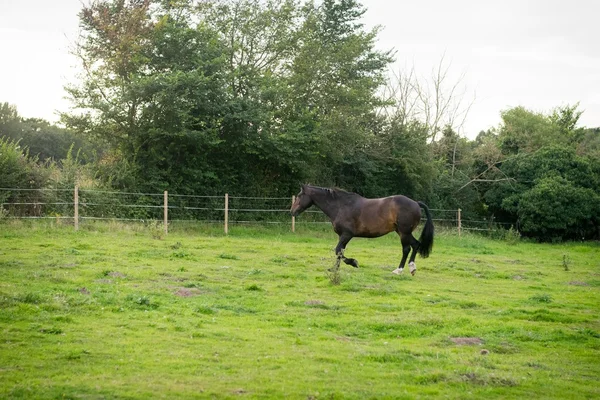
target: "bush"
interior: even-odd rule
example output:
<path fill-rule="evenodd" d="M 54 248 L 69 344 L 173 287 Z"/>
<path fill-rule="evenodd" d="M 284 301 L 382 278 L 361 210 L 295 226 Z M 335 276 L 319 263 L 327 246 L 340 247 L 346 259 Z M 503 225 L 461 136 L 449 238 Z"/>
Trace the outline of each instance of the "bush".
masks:
<path fill-rule="evenodd" d="M 0 188 L 11 188 L 32 189 L 42 187 L 47 177 L 45 171 L 36 163 L 36 159 L 29 156 L 28 150 L 21 147 L 17 141 L 2 137 L 0 140 L 0 171 L 3 171 L 0 175 Z"/>
<path fill-rule="evenodd" d="M 43 187 L 48 178 L 48 172 L 44 167 L 37 164 L 35 158 L 29 157 L 28 150 L 22 148 L 17 141 L 2 137 L 0 140 L 0 183 L 0 203 L 38 203 L 43 201 L 40 199 L 41 193 L 38 191 L 29 191 L 21 189 L 38 189 Z M 15 212 L 21 215 L 35 215 L 40 212 L 39 207 L 19 207 L 14 210 L 10 210 L 12 215 Z M 6 211 L 0 212 L 4 215 Z"/>
<path fill-rule="evenodd" d="M 518 213 L 521 232 L 528 236 L 533 236 L 543 241 L 551 241 L 567 239 L 588 239 L 597 234 L 598 224 L 600 217 L 599 207 L 600 197 L 593 190 L 576 186 L 566 179 L 559 176 L 553 176 L 539 180 L 534 187 L 523 194 L 520 199 L 518 206 Z"/>

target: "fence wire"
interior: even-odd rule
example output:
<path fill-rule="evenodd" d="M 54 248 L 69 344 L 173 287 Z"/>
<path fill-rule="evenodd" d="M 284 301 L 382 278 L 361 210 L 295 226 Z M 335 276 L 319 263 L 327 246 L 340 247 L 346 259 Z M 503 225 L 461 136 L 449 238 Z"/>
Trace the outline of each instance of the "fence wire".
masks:
<path fill-rule="evenodd" d="M 143 193 L 78 189 L 78 212 L 80 221 L 94 220 L 137 221 L 163 221 L 165 208 L 168 210 L 168 223 L 223 223 L 225 219 L 225 196 L 216 196 L 177 194 L 168 194 L 166 208 L 164 201 L 164 193 Z M 75 207 L 74 188 L 19 189 L 11 188 L 0 188 L 0 218 L 21 219 L 74 219 Z M 229 224 L 240 224 L 291 225 L 292 221 L 289 211 L 291 207 L 292 197 L 272 197 L 228 196 L 227 212 Z M 459 219 L 458 210 L 446 209 L 430 209 L 435 225 L 446 228 L 479 231 L 493 230 L 499 227 L 509 228 L 511 224 L 498 223 L 487 220 L 477 220 L 470 217 Z M 330 223 L 329 219 L 318 209 L 308 209 L 294 221 L 296 225 L 309 225 Z"/>

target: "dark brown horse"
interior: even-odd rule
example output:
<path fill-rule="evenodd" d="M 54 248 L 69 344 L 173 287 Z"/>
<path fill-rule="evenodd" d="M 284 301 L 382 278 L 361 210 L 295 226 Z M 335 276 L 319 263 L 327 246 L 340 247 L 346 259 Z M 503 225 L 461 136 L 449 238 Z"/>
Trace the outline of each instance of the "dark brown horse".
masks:
<path fill-rule="evenodd" d="M 424 203 L 418 202 L 401 195 L 375 199 L 367 199 L 357 194 L 337 189 L 330 189 L 307 185 L 303 185 L 291 209 L 292 216 L 297 216 L 309 207 L 314 205 L 323 211 L 331 221 L 334 230 L 339 236 L 339 242 L 335 249 L 337 257 L 336 268 L 339 268 L 340 260 L 357 268 L 358 264 L 357 260 L 344 257 L 344 251 L 346 246 L 353 237 L 375 238 L 394 231 L 400 235 L 403 252 L 402 258 L 398 268 L 391 272 L 398 274 L 402 273 L 408 256 L 412 247 L 409 263 L 410 271 L 413 276 L 417 270 L 414 262 L 417 252 L 423 257 L 428 257 L 433 246 L 434 228 L 430 211 Z M 418 241 L 412 234 L 421 220 L 421 212 L 420 207 L 424 208 L 427 220 Z"/>

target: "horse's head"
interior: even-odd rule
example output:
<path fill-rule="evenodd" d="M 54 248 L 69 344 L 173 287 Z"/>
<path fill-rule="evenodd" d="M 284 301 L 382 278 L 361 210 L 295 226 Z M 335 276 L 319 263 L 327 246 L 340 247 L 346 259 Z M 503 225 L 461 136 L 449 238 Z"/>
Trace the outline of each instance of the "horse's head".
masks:
<path fill-rule="evenodd" d="M 295 200 L 290 211 L 291 215 L 295 217 L 311 206 L 313 205 L 313 200 L 307 192 L 307 186 L 303 185 L 299 194 L 297 195 Z"/>

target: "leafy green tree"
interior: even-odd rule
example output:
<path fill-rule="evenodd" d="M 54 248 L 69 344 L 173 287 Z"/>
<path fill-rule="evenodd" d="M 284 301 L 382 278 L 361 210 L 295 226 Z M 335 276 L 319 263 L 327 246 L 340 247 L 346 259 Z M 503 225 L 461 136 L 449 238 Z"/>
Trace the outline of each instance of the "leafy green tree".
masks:
<path fill-rule="evenodd" d="M 21 129 L 21 118 L 18 113 L 16 106 L 10 104 L 6 102 L 2 102 L 4 103 L 0 103 L 0 136 L 6 136 L 10 137 L 17 136 Z"/>
<path fill-rule="evenodd" d="M 287 193 L 301 181 L 312 178 L 323 183 L 341 182 L 347 166 L 360 158 L 372 138 L 369 129 L 377 123 L 374 110 L 379 102 L 376 92 L 390 55 L 374 50 L 376 31 L 365 32 L 358 20 L 365 12 L 356 1 L 327 1 L 318 6 L 287 0 L 274 1 L 224 0 L 195 4 L 188 2 L 102 0 L 84 8 L 80 16 L 85 35 L 76 50 L 86 71 L 80 84 L 68 88 L 76 108 L 81 110 L 64 116 L 68 125 L 88 135 L 98 137 L 110 146 L 114 155 L 107 155 L 104 160 L 121 160 L 136 175 L 132 183 L 138 187 L 207 193 L 226 190 L 249 193 Z M 362 171 L 363 158 L 350 169 Z"/>
<path fill-rule="evenodd" d="M 376 92 L 383 83 L 385 69 L 392 59 L 390 51 L 377 51 L 375 44 L 378 28 L 366 32 L 360 19 L 366 10 L 355 0 L 327 0 L 318 5 L 307 3 L 303 9 L 304 20 L 300 33 L 300 46 L 291 66 L 290 85 L 295 98 L 289 104 L 287 118 L 300 122 L 305 128 L 306 134 L 313 136 L 317 142 L 317 170 L 313 170 L 313 176 L 317 181 L 346 187 L 351 190 L 358 188 L 361 184 L 354 186 L 348 177 L 355 177 L 360 181 L 366 180 L 373 172 L 373 165 L 365 157 L 377 132 L 381 130 L 382 122 L 376 115 L 377 108 L 385 104 Z"/>
<path fill-rule="evenodd" d="M 30 154 L 37 156 L 40 161 L 54 160 L 58 160 L 66 158 L 70 149 L 81 154 L 81 160 L 89 162 L 93 159 L 94 155 L 98 150 L 95 146 L 80 135 L 76 135 L 71 131 L 52 124 L 42 119 L 30 118 L 22 121 L 22 129 L 20 137 L 22 145 L 27 146 Z"/>
<path fill-rule="evenodd" d="M 97 149 L 82 137 L 74 134 L 73 132 L 64 128 L 52 124 L 45 120 L 37 118 L 24 118 L 19 115 L 16 107 L 6 103 L 0 103 L 0 137 L 4 137 L 19 143 L 22 148 L 27 148 L 28 153 L 36 158 L 37 161 L 42 162 L 49 160 L 58 160 L 66 157 L 68 152 L 71 147 L 82 154 L 82 159 L 90 161 Z"/>
<path fill-rule="evenodd" d="M 581 133 L 580 138 L 577 144 L 577 153 L 581 155 L 586 155 L 593 159 L 597 160 L 599 162 L 596 164 L 600 164 L 600 127 L 595 128 L 583 129 Z"/>
<path fill-rule="evenodd" d="M 544 146 L 557 145 L 573 146 L 581 138 L 583 130 L 576 126 L 582 112 L 577 110 L 578 104 L 571 106 L 558 107 L 548 115 L 528 110 L 523 107 L 517 107 L 501 112 L 502 124 L 498 135 L 503 153 L 508 154 L 516 154 L 520 152 L 532 152 Z"/>
<path fill-rule="evenodd" d="M 431 196 L 432 185 L 436 170 L 432 155 L 431 149 L 427 142 L 428 131 L 425 125 L 417 121 L 404 121 L 400 119 L 393 119 L 381 129 L 371 145 L 369 157 L 374 164 L 374 171 L 364 185 L 363 192 L 367 195 L 373 197 L 401 194 L 417 199 L 426 200 Z"/>
<path fill-rule="evenodd" d="M 184 2 L 167 4 L 164 8 L 161 1 L 151 5 L 151 1 L 99 1 L 83 8 L 80 17 L 84 34 L 76 49 L 85 71 L 80 84 L 67 87 L 76 111 L 63 116 L 67 124 L 80 132 L 104 141 L 114 154 L 104 158 L 117 163 L 112 171 L 128 171 L 133 177 L 120 176 L 118 185 L 128 185 L 130 189 L 147 187 L 155 190 L 168 187 L 184 189 L 180 182 L 191 182 L 211 188 L 215 185 L 205 154 L 220 140 L 218 121 L 222 118 L 223 88 L 220 65 L 223 61 L 220 45 L 214 33 L 199 24 L 192 24 L 191 6 Z M 105 178 L 111 181 L 122 174 L 118 173 Z"/>
<path fill-rule="evenodd" d="M 571 144 L 580 140 L 585 129 L 576 126 L 579 120 L 584 111 L 577 110 L 579 103 L 576 104 L 571 106 L 569 105 L 555 108 L 549 116 L 551 123 L 559 128 L 561 135 Z"/>
<path fill-rule="evenodd" d="M 504 154 L 516 154 L 520 152 L 531 152 L 536 150 L 546 144 L 553 143 L 557 140 L 561 139 L 559 127 L 553 124 L 546 115 L 530 111 L 522 107 L 516 107 L 501 113 L 502 121 L 502 125 L 499 134 L 500 145 Z"/>
<path fill-rule="evenodd" d="M 218 175 L 226 181 L 229 188 L 238 191 L 245 187 L 248 192 L 261 193 L 295 190 L 305 165 L 310 165 L 309 153 L 314 140 L 303 134 L 301 124 L 287 117 L 285 110 L 293 99 L 293 94 L 287 82 L 289 71 L 288 67 L 298 47 L 298 20 L 299 10 L 295 1 L 268 1 L 262 2 L 239 0 L 232 1 L 207 2 L 200 6 L 204 23 L 216 32 L 222 43 L 225 60 L 222 71 L 225 85 L 226 103 L 219 129 L 223 140 L 214 152 Z"/>

